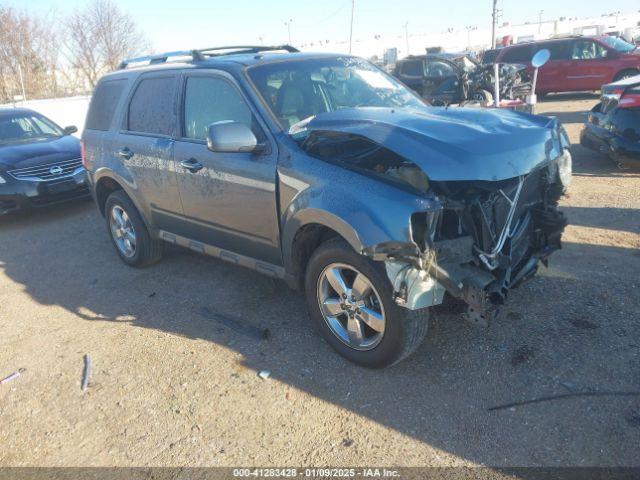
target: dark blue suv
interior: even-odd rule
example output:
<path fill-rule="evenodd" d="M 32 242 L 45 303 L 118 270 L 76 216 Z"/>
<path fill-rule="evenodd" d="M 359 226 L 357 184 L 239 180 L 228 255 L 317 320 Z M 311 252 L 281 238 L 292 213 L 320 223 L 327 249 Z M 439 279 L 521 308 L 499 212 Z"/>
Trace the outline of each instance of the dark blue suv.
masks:
<path fill-rule="evenodd" d="M 240 46 L 172 53 L 125 61 L 119 70 L 103 77 L 95 89 L 83 136 L 85 161 L 92 190 L 119 257 L 130 266 L 146 266 L 160 259 L 165 243 L 175 244 L 280 278 L 306 293 L 311 315 L 325 339 L 342 355 L 363 366 L 382 367 L 398 362 L 414 350 L 426 335 L 430 307 L 442 303 L 446 293 L 468 303 L 468 319 L 485 324 L 510 290 L 534 274 L 539 264 L 558 248 L 566 221 L 556 206 L 572 175 L 567 135 L 555 119 L 497 110 L 433 108 L 371 63 L 353 56 L 301 53 L 290 47 Z"/>
<path fill-rule="evenodd" d="M 26 210 L 89 196 L 86 180 L 86 174 L 81 162 L 80 142 L 70 134 L 77 132 L 77 128 L 73 126 L 62 128 L 41 114 L 25 108 L 0 109 L 0 215 Z"/>

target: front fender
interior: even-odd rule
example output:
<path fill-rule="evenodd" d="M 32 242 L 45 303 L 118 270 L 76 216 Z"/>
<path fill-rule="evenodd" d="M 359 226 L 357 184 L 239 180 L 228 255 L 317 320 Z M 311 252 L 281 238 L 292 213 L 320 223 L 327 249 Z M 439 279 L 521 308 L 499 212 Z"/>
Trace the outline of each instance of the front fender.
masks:
<path fill-rule="evenodd" d="M 397 243 L 415 246 L 411 233 L 411 214 L 441 209 L 436 197 L 417 195 L 359 173 L 315 159 L 308 159 L 303 169 L 281 167 L 279 172 L 280 182 L 282 249 L 287 271 L 292 272 L 292 252 L 297 233 L 306 226 L 316 224 L 333 230 L 346 240 L 356 252 L 361 253 L 370 247 L 387 243 Z"/>

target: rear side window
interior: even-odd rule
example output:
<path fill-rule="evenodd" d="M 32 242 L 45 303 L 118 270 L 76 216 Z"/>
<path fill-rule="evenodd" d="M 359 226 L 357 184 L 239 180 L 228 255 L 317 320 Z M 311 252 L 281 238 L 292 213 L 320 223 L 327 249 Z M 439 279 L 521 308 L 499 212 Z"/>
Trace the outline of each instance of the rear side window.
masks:
<path fill-rule="evenodd" d="M 456 72 L 453 66 L 444 61 L 440 60 L 427 60 L 426 65 L 425 72 L 426 76 L 434 77 L 438 77 L 455 76 Z"/>
<path fill-rule="evenodd" d="M 569 42 L 563 41 L 558 41 L 554 42 L 551 42 L 544 44 L 539 45 L 535 50 L 534 53 L 540 50 L 544 49 L 548 49 L 551 55 L 549 60 L 564 60 L 568 59 L 569 48 Z"/>
<path fill-rule="evenodd" d="M 175 112 L 175 103 L 177 80 L 177 76 L 167 76 L 165 77 L 155 77 L 143 79 L 138 85 L 129 105 L 127 130 L 134 132 L 145 133 L 156 135 L 173 135 L 176 117 Z"/>
<path fill-rule="evenodd" d="M 530 45 L 522 46 L 517 46 L 508 48 L 505 52 L 500 60 L 503 63 L 515 63 L 526 64 L 531 60 L 532 56 L 532 49 Z"/>
<path fill-rule="evenodd" d="M 95 130 L 107 131 L 111 125 L 116 108 L 122 95 L 127 82 L 125 79 L 117 80 L 105 81 L 98 84 L 93 95 L 87 117 L 85 128 Z"/>
<path fill-rule="evenodd" d="M 401 73 L 404 75 L 409 76 L 419 77 L 423 76 L 423 62 L 420 60 L 414 60 L 408 61 L 402 63 Z"/>

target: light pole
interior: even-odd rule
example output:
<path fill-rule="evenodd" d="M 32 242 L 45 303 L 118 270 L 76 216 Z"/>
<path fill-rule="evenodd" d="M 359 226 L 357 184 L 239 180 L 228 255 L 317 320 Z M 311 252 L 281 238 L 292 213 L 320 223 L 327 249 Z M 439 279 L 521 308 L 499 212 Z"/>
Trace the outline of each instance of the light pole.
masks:
<path fill-rule="evenodd" d="M 408 23 L 407 21 L 404 25 L 405 33 L 406 47 L 406 51 L 407 57 L 409 54 L 409 40 L 408 27 Z"/>
<path fill-rule="evenodd" d="M 352 4 L 351 19 L 350 27 L 349 48 L 349 54 L 353 53 L 352 52 L 353 29 L 354 19 L 355 4 L 355 0 L 352 0 Z"/>
<path fill-rule="evenodd" d="M 22 101 L 25 102 L 27 100 L 25 87 L 24 82 L 23 74 L 21 65 L 19 60 L 18 65 L 18 70 L 22 93 Z"/>
<path fill-rule="evenodd" d="M 544 10 L 540 10 L 538 16 L 539 14 L 538 30 L 539 35 L 541 32 L 542 14 L 543 16 Z"/>
<path fill-rule="evenodd" d="M 496 44 L 496 35 L 497 13 L 497 0 L 493 0 L 492 19 L 492 31 L 491 48 L 495 50 Z"/>
<path fill-rule="evenodd" d="M 465 28 L 467 31 L 467 48 L 466 46 L 467 51 L 471 51 L 470 47 L 471 43 L 470 39 L 471 33 L 471 31 L 475 29 L 475 27 L 470 26 L 466 26 Z"/>
<path fill-rule="evenodd" d="M 288 31 L 288 44 L 290 45 L 292 44 L 291 35 L 291 27 L 292 19 L 287 20 L 289 21 L 285 21 L 285 26 L 287 27 Z"/>

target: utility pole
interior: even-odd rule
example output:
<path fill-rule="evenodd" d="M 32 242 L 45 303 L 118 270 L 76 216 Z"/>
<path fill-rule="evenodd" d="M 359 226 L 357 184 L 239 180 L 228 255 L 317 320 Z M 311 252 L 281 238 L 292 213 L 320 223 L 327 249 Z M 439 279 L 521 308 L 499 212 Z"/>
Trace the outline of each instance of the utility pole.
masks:
<path fill-rule="evenodd" d="M 405 32 L 406 48 L 407 49 L 406 54 L 408 57 L 409 53 L 409 43 L 408 24 L 408 20 L 404 25 Z"/>
<path fill-rule="evenodd" d="M 353 53 L 352 52 L 353 31 L 354 19 L 355 4 L 355 0 L 352 0 L 352 4 L 351 19 L 350 27 L 349 48 L 349 54 Z"/>
<path fill-rule="evenodd" d="M 540 10 L 539 13 L 538 31 L 539 35 L 541 32 L 541 30 L 542 16 L 544 12 L 544 10 Z"/>
<path fill-rule="evenodd" d="M 492 19 L 492 29 L 491 48 L 495 50 L 496 44 L 496 36 L 497 14 L 498 16 L 497 7 L 497 0 L 493 0 Z"/>
<path fill-rule="evenodd" d="M 466 26 L 465 28 L 467 32 L 467 42 L 466 51 L 470 51 L 471 39 L 470 41 L 471 31 L 475 28 L 471 26 Z"/>
<path fill-rule="evenodd" d="M 290 45 L 292 44 L 291 35 L 291 27 L 292 19 L 289 19 L 289 20 L 285 22 L 285 26 L 287 26 L 288 32 L 288 44 Z"/>
<path fill-rule="evenodd" d="M 22 102 L 26 102 L 27 99 L 26 94 L 22 69 L 20 62 L 18 62 L 18 70 L 22 93 Z"/>

